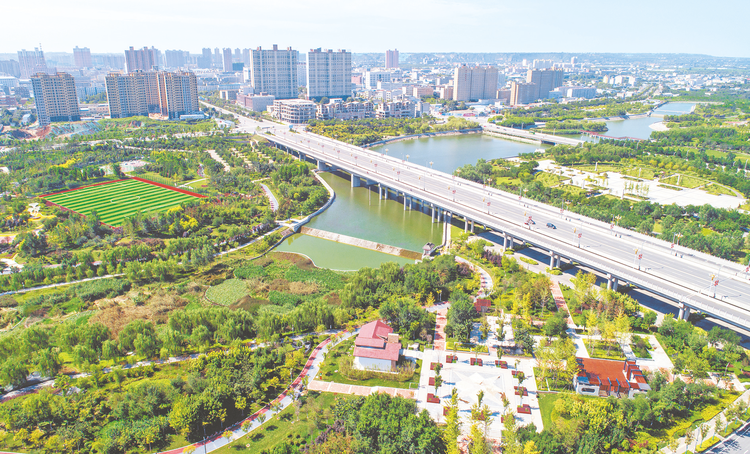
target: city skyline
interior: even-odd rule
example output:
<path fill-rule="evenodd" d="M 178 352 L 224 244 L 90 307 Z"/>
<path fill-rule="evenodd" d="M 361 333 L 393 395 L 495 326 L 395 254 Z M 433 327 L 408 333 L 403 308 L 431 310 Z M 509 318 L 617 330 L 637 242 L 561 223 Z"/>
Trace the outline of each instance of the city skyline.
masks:
<path fill-rule="evenodd" d="M 147 3 L 139 0 L 125 4 L 100 3 L 87 0 L 76 1 L 76 8 L 48 0 L 41 0 L 34 12 L 35 27 L 32 34 L 22 20 L 8 23 L 1 53 L 33 48 L 41 44 L 47 52 L 71 52 L 75 46 L 90 47 L 92 53 L 115 53 L 131 47 L 153 46 L 165 49 L 185 49 L 198 54 L 203 47 L 266 47 L 275 43 L 305 52 L 311 48 L 345 49 L 357 53 L 381 52 L 398 47 L 403 52 L 544 52 L 613 53 L 683 53 L 730 57 L 750 57 L 742 20 L 750 10 L 750 5 L 724 0 L 713 2 L 710 9 L 693 1 L 631 2 L 627 8 L 586 0 L 576 3 L 573 8 L 565 8 L 557 2 L 542 0 L 520 4 L 504 1 L 472 0 L 458 3 L 445 1 L 429 2 L 420 0 L 404 3 L 386 0 L 379 8 L 369 11 L 365 21 L 357 5 L 328 0 L 312 4 L 298 0 L 286 0 L 272 4 L 249 4 L 233 0 L 222 3 L 222 7 L 209 9 L 197 2 L 181 2 L 176 10 L 176 2 Z M 88 27 L 71 28 L 64 24 L 96 23 L 107 17 L 118 17 L 117 21 L 107 24 L 108 33 L 93 37 Z M 425 11 L 451 10 L 448 32 L 435 27 L 434 17 Z M 20 2 L 5 6 L 8 17 L 21 17 L 29 12 Z M 281 20 L 278 10 L 293 11 Z M 392 15 L 393 8 L 398 8 L 400 15 Z M 424 27 L 432 32 L 416 33 Z M 203 33 L 188 32 L 193 27 Z"/>

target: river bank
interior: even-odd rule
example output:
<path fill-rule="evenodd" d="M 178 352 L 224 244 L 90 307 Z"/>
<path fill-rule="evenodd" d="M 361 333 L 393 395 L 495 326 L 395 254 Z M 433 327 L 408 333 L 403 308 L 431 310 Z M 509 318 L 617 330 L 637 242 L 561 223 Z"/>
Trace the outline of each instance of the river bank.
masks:
<path fill-rule="evenodd" d="M 362 148 L 367 148 L 408 140 L 441 136 L 447 136 L 471 134 L 482 133 L 482 127 L 477 128 L 451 131 L 444 131 L 420 134 L 416 134 L 403 136 L 399 136 L 388 138 L 368 144 L 362 145 Z"/>

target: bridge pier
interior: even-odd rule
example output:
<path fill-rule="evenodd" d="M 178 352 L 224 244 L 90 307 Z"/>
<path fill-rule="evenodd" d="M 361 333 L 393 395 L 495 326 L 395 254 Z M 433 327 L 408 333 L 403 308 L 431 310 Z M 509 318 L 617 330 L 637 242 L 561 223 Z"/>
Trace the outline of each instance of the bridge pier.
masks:
<path fill-rule="evenodd" d="M 324 161 L 318 160 L 317 162 L 317 166 L 318 170 L 322 171 L 326 171 L 330 169 L 330 168 Z"/>
<path fill-rule="evenodd" d="M 470 221 L 470 231 L 473 235 L 474 231 L 474 221 L 472 221 L 474 220 Z"/>
<path fill-rule="evenodd" d="M 431 204 L 431 223 L 434 223 L 435 221 L 435 206 Z"/>
<path fill-rule="evenodd" d="M 465 222 L 464 233 L 467 233 L 468 231 L 468 225 L 469 223 L 468 218 L 465 218 Z"/>
<path fill-rule="evenodd" d="M 553 267 L 554 269 L 555 255 L 553 251 L 552 251 L 550 251 L 550 266 L 549 264 L 550 271 Z"/>
<path fill-rule="evenodd" d="M 679 306 L 678 320 L 688 320 L 689 316 L 691 312 L 691 308 L 685 304 L 683 303 L 679 303 L 678 308 Z"/>
<path fill-rule="evenodd" d="M 351 186 L 352 188 L 361 186 L 361 179 L 360 177 L 353 174 L 351 176 Z"/>
<path fill-rule="evenodd" d="M 561 262 L 561 258 L 559 254 L 557 256 L 556 254 L 555 266 L 556 268 L 560 268 Z"/>

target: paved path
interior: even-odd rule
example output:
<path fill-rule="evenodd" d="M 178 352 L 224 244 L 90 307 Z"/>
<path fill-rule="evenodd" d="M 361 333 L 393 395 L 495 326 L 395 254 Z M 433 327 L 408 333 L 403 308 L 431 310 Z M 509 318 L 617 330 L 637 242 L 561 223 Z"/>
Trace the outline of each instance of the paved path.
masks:
<path fill-rule="evenodd" d="M 706 452 L 709 454 L 747 454 L 750 450 L 750 423 L 746 423 L 739 428 L 736 432 L 725 439 L 725 440 Z"/>
<path fill-rule="evenodd" d="M 355 385 L 343 384 L 332 382 L 314 380 L 308 385 L 308 389 L 314 391 L 339 393 L 340 394 L 349 394 L 361 396 L 366 396 L 381 392 L 386 393 L 392 396 L 398 396 L 406 398 L 414 398 L 415 390 L 387 387 L 372 387 Z"/>
<path fill-rule="evenodd" d="M 480 266 L 476 265 L 469 261 L 456 255 L 456 261 L 460 263 L 464 263 L 468 265 L 472 270 L 480 274 L 480 289 L 479 296 L 485 296 L 491 293 L 493 286 L 493 282 L 492 278 L 489 273 Z"/>
<path fill-rule="evenodd" d="M 272 210 L 272 211 L 276 212 L 278 209 L 279 205 L 277 200 L 272 192 L 265 184 L 259 183 L 269 200 L 269 204 Z"/>
<path fill-rule="evenodd" d="M 437 310 L 436 319 L 436 327 L 434 337 L 434 349 L 438 351 L 442 351 L 446 350 L 446 337 L 444 329 L 447 323 L 447 308 L 442 308 Z M 424 368 L 424 362 L 423 365 Z"/>
<path fill-rule="evenodd" d="M 553 298 L 559 312 L 563 310 L 568 314 L 567 323 L 569 328 L 576 329 L 577 327 L 573 319 L 566 302 L 565 298 L 557 280 L 552 278 L 550 287 Z"/>

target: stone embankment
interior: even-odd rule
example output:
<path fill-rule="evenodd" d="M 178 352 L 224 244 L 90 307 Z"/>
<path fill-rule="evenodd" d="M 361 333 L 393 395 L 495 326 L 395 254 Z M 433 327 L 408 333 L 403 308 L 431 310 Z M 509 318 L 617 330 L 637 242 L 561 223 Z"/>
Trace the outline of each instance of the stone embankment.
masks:
<path fill-rule="evenodd" d="M 300 227 L 300 233 L 332 241 L 351 245 L 362 248 L 397 256 L 415 260 L 421 259 L 422 256 L 420 252 L 412 251 L 401 248 L 352 237 L 335 233 L 307 227 Z"/>

